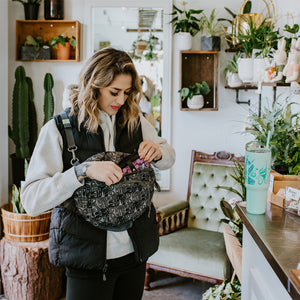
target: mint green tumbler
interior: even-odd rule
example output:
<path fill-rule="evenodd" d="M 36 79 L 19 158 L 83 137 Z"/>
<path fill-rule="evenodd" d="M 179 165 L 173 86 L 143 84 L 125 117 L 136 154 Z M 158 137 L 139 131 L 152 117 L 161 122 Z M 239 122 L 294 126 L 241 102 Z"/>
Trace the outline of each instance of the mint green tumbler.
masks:
<path fill-rule="evenodd" d="M 246 144 L 245 167 L 245 175 L 246 197 L 246 208 L 248 213 L 255 214 L 264 214 L 266 210 L 267 197 L 267 193 L 269 186 L 270 180 L 271 158 L 271 153 L 270 149 L 261 144 L 257 142 L 251 142 Z"/>

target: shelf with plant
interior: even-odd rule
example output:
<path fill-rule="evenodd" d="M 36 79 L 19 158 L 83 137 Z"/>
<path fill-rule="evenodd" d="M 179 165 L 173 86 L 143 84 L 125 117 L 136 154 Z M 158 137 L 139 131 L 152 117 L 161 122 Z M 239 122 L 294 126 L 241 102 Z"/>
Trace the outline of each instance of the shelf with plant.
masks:
<path fill-rule="evenodd" d="M 203 95 L 207 95 L 210 91 L 210 88 L 206 81 L 202 81 L 202 83 L 197 82 L 194 84 L 187 87 L 184 87 L 178 91 L 180 93 L 182 102 L 185 102 L 187 106 L 191 109 L 201 109 L 204 105 L 204 100 Z"/>
<path fill-rule="evenodd" d="M 66 20 L 16 20 L 16 60 L 22 61 L 22 58 L 20 56 L 21 47 L 25 44 L 27 36 L 37 37 L 41 37 L 45 41 L 51 41 L 52 38 L 56 38 L 61 35 L 68 37 L 72 40 L 72 36 L 74 36 L 76 41 L 76 46 L 71 48 L 71 55 L 69 61 L 80 61 L 80 24 L 78 21 Z M 56 49 L 51 47 L 51 59 L 47 60 L 48 61 L 57 61 L 57 56 Z M 36 62 L 40 61 L 44 61 L 46 60 L 36 60 Z"/>

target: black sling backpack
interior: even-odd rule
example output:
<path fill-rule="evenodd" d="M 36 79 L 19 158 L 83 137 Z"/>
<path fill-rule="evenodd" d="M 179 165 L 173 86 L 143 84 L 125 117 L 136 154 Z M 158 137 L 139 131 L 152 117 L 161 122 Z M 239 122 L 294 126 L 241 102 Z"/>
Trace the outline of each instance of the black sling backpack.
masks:
<path fill-rule="evenodd" d="M 122 170 L 126 173 L 118 183 L 108 186 L 103 182 L 95 180 L 89 178 L 85 178 L 84 185 L 76 190 L 73 195 L 74 202 L 77 209 L 77 213 L 87 221 L 97 228 L 114 231 L 122 231 L 132 227 L 134 221 L 142 215 L 147 209 L 150 216 L 151 202 L 155 187 L 160 190 L 159 185 L 157 184 L 154 171 L 150 164 L 145 162 L 141 164 L 138 153 L 133 154 L 109 151 L 96 154 L 85 161 L 112 161 L 121 167 Z M 62 111 L 61 115 L 62 121 L 66 135 L 68 149 L 72 154 L 71 164 L 76 166 L 80 163 L 75 154 L 77 147 L 75 144 L 70 122 L 66 113 Z"/>

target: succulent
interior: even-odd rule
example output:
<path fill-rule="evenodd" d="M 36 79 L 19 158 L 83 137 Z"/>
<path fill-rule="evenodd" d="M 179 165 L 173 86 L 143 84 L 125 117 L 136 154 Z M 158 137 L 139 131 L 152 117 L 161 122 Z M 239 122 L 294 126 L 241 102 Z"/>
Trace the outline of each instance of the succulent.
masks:
<path fill-rule="evenodd" d="M 21 202 L 20 197 L 20 188 L 19 188 L 14 184 L 13 183 L 12 190 L 12 197 L 11 201 L 13 208 L 13 213 L 22 213 L 20 214 L 26 213 L 26 212 Z"/>

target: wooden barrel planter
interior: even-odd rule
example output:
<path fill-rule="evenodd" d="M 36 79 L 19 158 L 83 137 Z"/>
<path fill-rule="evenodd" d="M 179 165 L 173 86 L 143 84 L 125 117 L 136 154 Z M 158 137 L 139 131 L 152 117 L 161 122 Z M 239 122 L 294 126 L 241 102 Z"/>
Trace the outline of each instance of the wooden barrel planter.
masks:
<path fill-rule="evenodd" d="M 6 204 L 1 207 L 2 218 L 4 235 L 7 239 L 20 242 L 37 242 L 45 240 L 49 238 L 50 226 L 51 216 L 52 210 L 51 210 L 40 215 L 35 217 L 31 217 L 27 214 L 23 214 L 13 213 L 12 206 L 11 204 Z"/>

